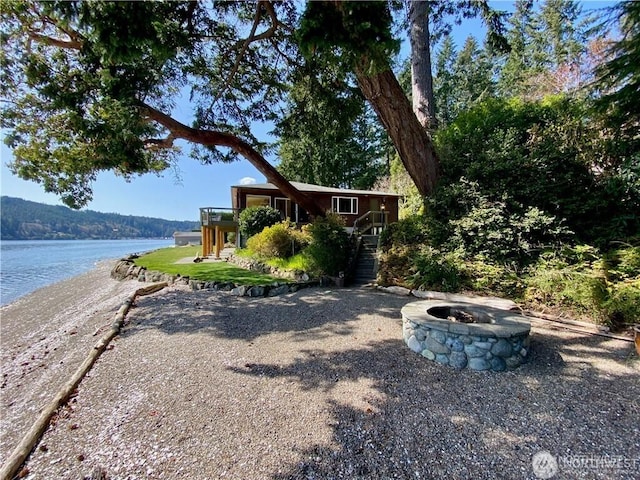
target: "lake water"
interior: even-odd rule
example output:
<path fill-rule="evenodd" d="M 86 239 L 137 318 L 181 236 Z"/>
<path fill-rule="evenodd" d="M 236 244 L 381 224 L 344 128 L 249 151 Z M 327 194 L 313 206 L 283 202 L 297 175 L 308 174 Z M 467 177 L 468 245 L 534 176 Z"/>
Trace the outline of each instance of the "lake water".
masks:
<path fill-rule="evenodd" d="M 51 240 L 29 241 L 0 241 L 0 304 L 4 305 L 37 289 L 80 274 L 90 270 L 101 260 L 116 259 L 131 253 L 140 253 L 174 245 L 173 239 L 137 239 L 132 240 Z"/>

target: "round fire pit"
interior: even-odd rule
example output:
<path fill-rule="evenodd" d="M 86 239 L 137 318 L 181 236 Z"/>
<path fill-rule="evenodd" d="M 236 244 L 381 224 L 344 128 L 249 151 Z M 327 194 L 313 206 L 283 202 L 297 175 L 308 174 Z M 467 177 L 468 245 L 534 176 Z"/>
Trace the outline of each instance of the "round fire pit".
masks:
<path fill-rule="evenodd" d="M 403 337 L 410 349 L 433 361 L 459 369 L 464 369 L 502 371 L 516 368 L 525 361 L 529 348 L 530 322 L 521 314 L 509 311 L 462 302 L 445 302 L 438 300 L 428 300 L 410 303 L 402 308 L 403 326 Z"/>

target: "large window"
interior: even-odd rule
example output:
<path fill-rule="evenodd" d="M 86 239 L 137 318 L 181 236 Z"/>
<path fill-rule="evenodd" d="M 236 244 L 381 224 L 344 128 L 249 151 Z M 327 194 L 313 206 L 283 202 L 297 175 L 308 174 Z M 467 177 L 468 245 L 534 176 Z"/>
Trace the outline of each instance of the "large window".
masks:
<path fill-rule="evenodd" d="M 271 197 L 267 196 L 258 195 L 254 195 L 246 194 L 246 208 L 257 206 L 271 206 Z"/>
<path fill-rule="evenodd" d="M 332 197 L 332 209 L 335 213 L 344 214 L 358 214 L 358 198 L 354 197 Z"/>

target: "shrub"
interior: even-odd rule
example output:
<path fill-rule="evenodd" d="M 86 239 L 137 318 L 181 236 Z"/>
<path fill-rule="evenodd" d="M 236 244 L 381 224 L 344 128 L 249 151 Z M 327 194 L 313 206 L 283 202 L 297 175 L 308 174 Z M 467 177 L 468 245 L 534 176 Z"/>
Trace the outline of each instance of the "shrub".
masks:
<path fill-rule="evenodd" d="M 451 251 L 461 249 L 468 259 L 480 255 L 494 262 L 509 263 L 515 262 L 519 269 L 535 260 L 543 249 L 559 245 L 562 240 L 568 238 L 571 233 L 557 220 L 536 207 L 524 207 L 513 200 L 505 193 L 500 200 L 492 200 L 481 191 L 478 183 L 461 178 L 458 182 L 442 187 L 435 198 L 430 201 L 429 217 L 426 219 L 429 242 L 438 247 Z"/>
<path fill-rule="evenodd" d="M 417 245 L 422 244 L 426 240 L 425 221 L 423 216 L 414 215 L 390 224 L 384 229 L 380 236 L 380 243 L 383 250 L 387 250 L 394 245 Z"/>
<path fill-rule="evenodd" d="M 458 291 L 463 282 L 461 269 L 460 271 L 461 262 L 459 257 L 452 253 L 444 253 L 426 245 L 414 256 L 411 269 L 408 278 L 412 288 L 428 290 L 437 290 L 447 292 Z"/>
<path fill-rule="evenodd" d="M 337 275 L 340 271 L 344 271 L 347 267 L 352 247 L 350 238 L 344 227 L 344 220 L 339 215 L 328 213 L 326 217 L 319 217 L 307 228 L 311 235 L 311 242 L 305 251 L 311 262 L 316 273 L 328 275 Z"/>
<path fill-rule="evenodd" d="M 522 297 L 524 293 L 524 282 L 520 277 L 517 269 L 512 265 L 506 264 L 494 263 L 481 256 L 476 256 L 475 258 L 465 261 L 463 270 L 466 285 L 473 291 L 494 295 L 504 295 L 510 298 L 518 299 Z"/>
<path fill-rule="evenodd" d="M 305 245 L 309 242 L 308 235 L 296 230 L 290 222 L 285 221 L 263 229 L 263 231 L 249 238 L 247 242 L 247 248 L 256 255 L 262 258 L 287 258 L 302 250 Z"/>
<path fill-rule="evenodd" d="M 247 208 L 240 213 L 239 218 L 239 228 L 242 234 L 247 238 L 259 233 L 266 227 L 273 225 L 281 221 L 281 215 L 280 211 L 268 206 L 256 206 Z"/>
<path fill-rule="evenodd" d="M 389 247 L 380 254 L 379 261 L 379 267 L 377 275 L 377 283 L 384 285 L 397 285 L 411 288 L 407 275 L 410 271 L 413 265 L 413 255 L 416 250 L 405 245 L 399 244 Z"/>
<path fill-rule="evenodd" d="M 596 249 L 590 246 L 578 246 L 543 255 L 530 276 L 526 279 L 527 285 L 525 300 L 529 303 L 542 303 L 546 305 L 561 307 L 613 326 L 618 326 L 623 323 L 637 322 L 640 318 L 640 269 L 636 263 L 637 247 L 631 247 L 612 252 L 603 258 Z"/>
<path fill-rule="evenodd" d="M 627 323 L 640 323 L 640 278 L 617 283 L 612 286 L 610 296 L 604 306 L 606 312 L 610 323 L 616 325 Z"/>
<path fill-rule="evenodd" d="M 463 177 L 477 184 L 479 190 L 492 202 L 507 201 L 507 211 L 523 215 L 527 208 L 534 207 L 563 221 L 580 242 L 606 246 L 609 241 L 637 237 L 640 224 L 637 212 L 640 207 L 640 174 L 637 152 L 629 138 L 619 135 L 619 129 L 605 128 L 602 119 L 587 112 L 588 101 L 559 96 L 536 102 L 495 99 L 489 100 L 460 115 L 452 124 L 438 131 L 435 136 L 442 167 L 441 185 L 447 187 Z M 438 219 L 455 219 L 467 213 L 444 208 L 438 212 Z"/>

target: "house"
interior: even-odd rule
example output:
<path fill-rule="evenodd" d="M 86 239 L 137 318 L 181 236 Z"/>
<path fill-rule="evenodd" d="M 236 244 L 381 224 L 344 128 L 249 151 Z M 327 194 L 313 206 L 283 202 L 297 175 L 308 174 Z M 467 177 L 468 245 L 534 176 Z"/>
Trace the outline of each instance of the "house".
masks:
<path fill-rule="evenodd" d="M 398 221 L 398 203 L 399 195 L 387 192 L 335 188 L 297 182 L 290 182 L 294 187 L 310 196 L 322 209 L 340 214 L 345 220 L 346 226 L 351 228 L 355 227 L 362 231 L 364 217 L 370 212 L 384 213 L 384 223 L 394 222 Z M 306 223 L 310 220 L 306 211 L 294 204 L 273 185 L 269 183 L 263 184 L 238 185 L 231 187 L 232 201 L 233 208 L 239 210 L 258 205 L 267 205 L 279 210 L 284 218 L 288 218 L 295 223 Z M 382 214 L 371 223 L 382 224 Z"/>
<path fill-rule="evenodd" d="M 335 188 L 297 182 L 290 182 L 294 187 L 311 197 L 323 210 L 336 213 L 342 216 L 349 231 L 361 233 L 378 233 L 386 224 L 398 221 L 398 203 L 400 195 L 387 192 Z M 283 219 L 288 219 L 298 224 L 308 223 L 310 218 L 308 213 L 289 199 L 273 184 L 265 183 L 261 184 L 239 185 L 231 186 L 232 211 L 236 213 L 252 206 L 270 206 L 280 211 Z M 203 255 L 207 256 L 212 252 L 211 247 L 215 247 L 215 253 L 217 258 L 224 242 L 224 232 L 236 231 L 238 245 L 241 240 L 237 228 L 237 222 L 221 219 L 215 208 L 200 208 L 202 235 Z"/>
<path fill-rule="evenodd" d="M 201 232 L 194 231 L 186 232 L 182 232 L 176 231 L 173 235 L 176 246 L 197 245 L 201 245 Z"/>

